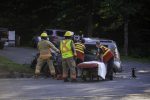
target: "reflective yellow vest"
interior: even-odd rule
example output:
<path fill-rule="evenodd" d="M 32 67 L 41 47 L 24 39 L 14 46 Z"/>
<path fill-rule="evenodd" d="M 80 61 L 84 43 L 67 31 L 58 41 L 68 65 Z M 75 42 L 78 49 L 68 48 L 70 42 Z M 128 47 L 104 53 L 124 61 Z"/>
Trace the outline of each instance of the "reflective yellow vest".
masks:
<path fill-rule="evenodd" d="M 60 43 L 60 49 L 62 57 L 62 58 L 66 58 L 73 57 L 73 52 L 71 46 L 71 42 L 73 41 L 68 39 L 66 40 L 62 40 Z"/>
<path fill-rule="evenodd" d="M 75 43 L 75 50 L 79 52 L 84 53 L 84 50 L 85 46 L 81 43 Z"/>

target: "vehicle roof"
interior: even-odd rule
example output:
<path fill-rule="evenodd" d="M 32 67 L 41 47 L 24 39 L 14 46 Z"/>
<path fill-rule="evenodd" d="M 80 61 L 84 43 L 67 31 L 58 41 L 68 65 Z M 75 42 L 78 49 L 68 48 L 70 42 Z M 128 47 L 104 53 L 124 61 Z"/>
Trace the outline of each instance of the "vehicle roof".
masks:
<path fill-rule="evenodd" d="M 45 29 L 45 31 L 53 31 L 55 33 L 53 34 L 57 34 L 55 32 L 59 31 L 62 32 L 70 31 L 71 30 L 69 30 L 57 29 Z M 74 36 L 74 32 L 72 31 L 71 31 L 73 33 Z"/>
<path fill-rule="evenodd" d="M 115 41 L 109 39 L 99 38 L 95 38 L 91 37 L 93 38 L 89 37 L 84 37 L 86 38 L 82 38 L 85 40 L 85 44 L 96 44 L 96 42 L 105 43 L 115 43 Z"/>
<path fill-rule="evenodd" d="M 96 42 L 100 42 L 101 44 L 106 46 L 111 49 L 117 48 L 116 42 L 112 40 L 108 39 L 98 38 L 83 38 L 85 41 L 85 45 L 92 45 L 90 46 L 96 45 Z"/>

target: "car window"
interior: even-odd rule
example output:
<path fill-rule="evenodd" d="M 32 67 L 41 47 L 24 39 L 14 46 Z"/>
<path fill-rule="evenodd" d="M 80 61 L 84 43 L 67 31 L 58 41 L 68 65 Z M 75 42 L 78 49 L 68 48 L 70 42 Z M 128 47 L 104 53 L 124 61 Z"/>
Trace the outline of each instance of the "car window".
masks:
<path fill-rule="evenodd" d="M 85 53 L 88 54 L 96 54 L 97 50 L 97 49 L 96 45 L 86 44 L 85 45 L 86 49 Z"/>
<path fill-rule="evenodd" d="M 101 44 L 109 48 L 109 50 L 110 48 L 113 53 L 114 55 L 114 60 L 116 61 L 120 61 L 120 56 L 117 46 L 116 42 L 112 40 L 102 40 L 95 38 L 84 38 L 85 42 L 86 49 L 85 54 L 95 56 L 95 54 L 97 51 L 96 45 L 95 47 L 97 41 L 100 41 Z"/>
<path fill-rule="evenodd" d="M 56 35 L 62 37 L 64 36 L 65 32 L 66 31 L 56 31 Z"/>

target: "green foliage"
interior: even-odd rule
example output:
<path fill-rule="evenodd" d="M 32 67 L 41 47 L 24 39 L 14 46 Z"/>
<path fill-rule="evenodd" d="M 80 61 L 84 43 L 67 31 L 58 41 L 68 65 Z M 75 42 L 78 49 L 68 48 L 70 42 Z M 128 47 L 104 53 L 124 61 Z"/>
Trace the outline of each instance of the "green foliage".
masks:
<path fill-rule="evenodd" d="M 83 0 L 39 0 L 38 2 L 34 0 L 7 0 L 0 3 L 1 6 L 0 25 L 3 25 L 3 27 L 12 27 L 16 30 L 17 30 L 20 35 L 24 34 L 28 32 L 33 34 L 43 30 L 45 28 L 60 28 L 73 30 L 78 32 L 81 30 L 85 32 L 87 32 L 88 18 L 88 17 L 91 13 L 93 21 L 91 24 L 93 24 L 93 29 L 97 29 L 103 27 L 105 31 L 108 25 L 110 27 L 107 28 L 114 29 L 115 29 L 122 25 L 123 21 L 123 16 L 126 15 L 135 15 L 135 13 L 139 10 L 140 6 L 139 2 L 135 0 L 91 0 L 89 1 Z M 97 23 L 99 26 L 94 27 Z M 25 30 L 26 32 L 21 32 Z M 111 21 L 106 21 L 106 20 L 110 20 Z M 103 25 L 106 23 L 107 25 Z"/>
<path fill-rule="evenodd" d="M 126 17 L 130 18 L 130 16 L 135 16 L 136 12 L 137 14 L 138 12 L 141 7 L 141 5 L 135 0 L 103 0 L 101 3 L 101 8 L 99 12 L 101 14 L 101 18 L 104 20 L 108 20 L 111 19 L 111 20 L 106 28 L 105 26 L 104 29 L 105 30 L 113 30 L 119 28 L 123 23 L 124 25 L 124 21 Z"/>
<path fill-rule="evenodd" d="M 118 39 L 117 37 L 123 37 L 123 27 L 125 20 L 125 19 L 129 19 L 125 22 L 128 22 L 129 28 L 129 43 L 133 44 L 130 39 L 137 37 L 136 40 L 142 36 L 140 34 L 138 38 L 136 33 L 141 34 L 143 34 L 142 30 L 148 30 L 149 33 L 150 25 L 149 23 L 150 19 L 150 15 L 149 11 L 150 7 L 150 0 L 37 0 L 1 0 L 0 7 L 0 27 L 12 28 L 13 29 L 17 31 L 15 32 L 21 36 L 21 43 L 25 43 L 24 44 L 32 39 L 33 35 L 40 33 L 46 28 L 54 28 L 70 30 L 74 31 L 77 34 L 81 34 L 81 31 L 86 37 L 87 33 L 91 36 L 105 38 L 109 38 L 115 40 L 119 40 L 115 42 L 119 42 L 122 46 L 123 44 L 122 40 L 125 38 L 123 38 Z M 144 41 L 144 38 L 149 36 L 150 35 L 143 37 L 143 39 L 137 41 L 141 42 Z M 101 34 L 103 33 L 109 33 L 107 34 Z M 91 33 L 87 32 L 91 31 Z"/>
<path fill-rule="evenodd" d="M 150 57 L 140 57 L 128 56 L 121 56 L 121 60 L 124 61 L 136 61 L 144 63 L 149 63 L 150 61 Z"/>

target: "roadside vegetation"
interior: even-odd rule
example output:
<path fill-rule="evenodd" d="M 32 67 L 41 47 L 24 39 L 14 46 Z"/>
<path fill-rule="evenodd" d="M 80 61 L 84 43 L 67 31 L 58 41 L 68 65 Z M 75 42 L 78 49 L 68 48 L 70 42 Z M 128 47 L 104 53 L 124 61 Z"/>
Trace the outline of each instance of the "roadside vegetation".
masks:
<path fill-rule="evenodd" d="M 24 65 L 15 63 L 12 61 L 4 57 L 0 56 L 0 72 L 12 72 L 27 73 L 34 73 L 34 70 L 29 67 L 29 65 Z M 126 57 L 128 56 L 121 56 L 121 60 L 124 61 L 136 61 L 146 63 L 150 63 L 150 58 L 137 58 L 130 56 Z"/>
<path fill-rule="evenodd" d="M 4 57 L 0 56 L 0 72 L 4 72 L 2 73 L 7 72 L 9 72 L 7 73 L 12 72 L 25 73 L 33 73 L 33 70 L 28 66 L 30 65 L 23 65 L 15 63 L 12 61 Z"/>
<path fill-rule="evenodd" d="M 150 63 L 150 57 L 141 57 L 127 56 L 121 56 L 121 60 L 124 61 L 135 61 L 143 63 Z"/>

